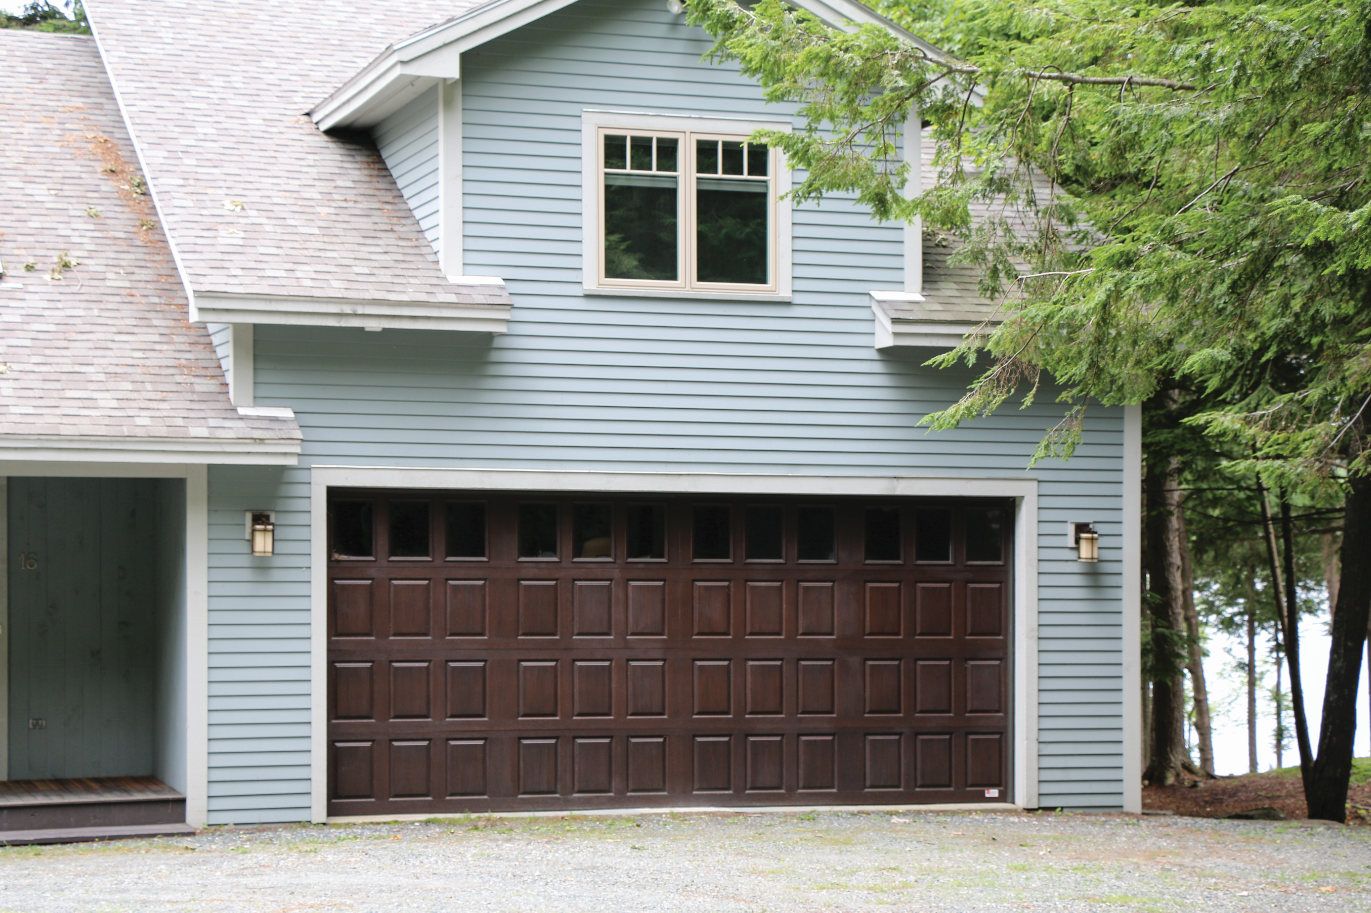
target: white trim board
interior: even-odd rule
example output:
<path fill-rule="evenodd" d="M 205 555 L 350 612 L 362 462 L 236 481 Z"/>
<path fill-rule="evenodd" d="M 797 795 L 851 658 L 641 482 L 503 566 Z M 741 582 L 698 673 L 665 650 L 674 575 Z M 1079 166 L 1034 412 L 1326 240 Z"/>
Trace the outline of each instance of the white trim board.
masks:
<path fill-rule="evenodd" d="M 8 507 L 7 476 L 0 474 L 0 781 L 8 779 L 9 674 L 8 661 L 9 654 L 8 641 L 10 630 L 8 615 L 8 576 L 11 560 L 8 543 Z"/>
<path fill-rule="evenodd" d="M 1038 807 L 1037 668 L 1038 634 L 1038 481 L 1030 478 L 887 477 L 489 469 L 446 469 L 314 465 L 310 478 L 311 630 L 311 821 L 327 822 L 327 495 L 331 487 L 412 489 L 678 493 L 968 497 L 1012 499 L 1016 502 L 1013 585 L 1013 684 L 1011 802 L 1020 809 Z"/>
<path fill-rule="evenodd" d="M 208 813 L 208 577 L 209 551 L 207 466 L 198 465 L 187 468 L 185 487 L 185 532 L 184 555 L 186 575 L 185 611 L 186 615 L 186 741 L 186 822 L 197 827 L 206 824 Z"/>
<path fill-rule="evenodd" d="M 1141 783 L 1143 760 L 1142 756 L 1141 639 L 1141 556 L 1142 414 L 1140 405 L 1126 405 L 1124 409 L 1123 484 L 1123 553 L 1122 636 L 1123 652 L 1122 675 L 1123 727 L 1123 805 L 1125 811 L 1140 814 L 1142 810 Z"/>
<path fill-rule="evenodd" d="M 299 440 L 269 441 L 218 441 L 206 439 L 175 440 L 105 439 L 75 438 L 68 440 L 45 438 L 18 439 L 0 437 L 0 466 L 10 475 L 32 474 L 13 471 L 12 462 L 40 465 L 48 463 L 104 463 L 112 467 L 124 464 L 146 465 L 155 464 L 175 465 L 180 464 L 297 465 L 301 444 Z M 159 471 L 149 475 L 167 475 L 170 471 Z M 97 474 L 119 474 L 112 471 Z"/>
<path fill-rule="evenodd" d="M 511 308 L 510 304 L 436 304 L 431 302 L 261 296 L 201 292 L 197 296 L 189 314 L 192 322 L 240 324 L 267 324 L 367 328 L 427 329 L 500 334 L 506 332 Z M 494 277 L 460 277 L 448 277 L 451 284 L 476 287 L 493 297 L 508 296 L 502 280 Z"/>

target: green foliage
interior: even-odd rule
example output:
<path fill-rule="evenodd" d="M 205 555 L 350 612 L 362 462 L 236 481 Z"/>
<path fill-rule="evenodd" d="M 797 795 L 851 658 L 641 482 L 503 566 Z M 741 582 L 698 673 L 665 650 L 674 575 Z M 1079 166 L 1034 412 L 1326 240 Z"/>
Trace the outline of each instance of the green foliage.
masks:
<path fill-rule="evenodd" d="M 1053 0 L 1027 5 L 1011 0 L 885 0 L 885 12 L 932 46 L 873 25 L 840 32 L 775 0 L 744 9 L 730 0 L 691 0 L 691 17 L 716 37 L 715 55 L 736 60 L 773 101 L 797 101 L 808 127 L 788 135 L 766 134 L 804 174 L 796 199 L 853 191 L 881 220 L 913 218 L 957 239 L 957 260 L 980 267 L 983 292 L 1002 303 L 1001 321 L 987 339 L 972 338 L 934 364 L 989 362 L 964 399 L 925 420 L 938 429 L 993 411 L 1012 397 L 1030 402 L 1044 370 L 1060 384 L 1067 417 L 1042 443 L 1035 458 L 1071 455 L 1089 402 L 1137 403 L 1177 378 L 1204 404 L 1187 422 L 1231 454 L 1237 472 L 1261 471 L 1265 483 L 1329 495 L 1346 473 L 1371 469 L 1362 426 L 1371 396 L 1371 8 L 1371 0 L 1347 3 L 1220 1 L 1203 5 L 1131 5 L 1113 0 Z M 938 179 L 916 199 L 904 198 L 905 168 L 897 156 L 896 132 L 915 110 L 937 146 Z"/>
<path fill-rule="evenodd" d="M 15 16 L 0 12 L 0 28 L 8 28 L 57 33 L 89 35 L 91 33 L 81 0 L 70 0 L 57 6 L 48 0 L 33 0 L 27 4 L 19 15 Z M 70 17 L 62 11 L 63 6 L 72 12 Z"/>

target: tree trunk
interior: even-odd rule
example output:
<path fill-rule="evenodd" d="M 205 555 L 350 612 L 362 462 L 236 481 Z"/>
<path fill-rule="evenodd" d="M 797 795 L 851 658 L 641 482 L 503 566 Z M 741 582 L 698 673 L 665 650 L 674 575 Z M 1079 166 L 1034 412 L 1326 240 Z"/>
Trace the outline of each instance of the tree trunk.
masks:
<path fill-rule="evenodd" d="M 1187 636 L 1187 669 L 1190 676 L 1196 738 L 1200 760 L 1199 769 L 1205 776 L 1214 777 L 1215 773 L 1210 710 L 1203 664 L 1203 648 L 1201 643 L 1198 614 L 1195 606 L 1193 575 L 1190 557 L 1183 499 L 1178 492 L 1176 514 L 1181 562 L 1182 598 L 1182 610 Z"/>
<path fill-rule="evenodd" d="M 1277 542 L 1277 533 L 1265 487 L 1259 479 L 1257 481 L 1273 595 L 1281 638 L 1281 649 L 1291 677 L 1291 707 L 1302 778 L 1307 794 L 1308 786 L 1308 773 L 1313 760 L 1304 708 L 1299 650 L 1298 606 L 1294 574 L 1293 524 L 1288 500 L 1283 493 L 1280 499 L 1281 519 L 1281 535 L 1285 548 L 1283 557 Z"/>
<path fill-rule="evenodd" d="M 1284 768 L 1283 759 L 1286 732 L 1284 726 L 1282 684 L 1283 660 L 1278 652 L 1276 658 L 1276 682 L 1274 690 L 1275 724 L 1275 732 L 1274 745 L 1276 756 L 1276 769 Z"/>
<path fill-rule="evenodd" d="M 1146 482 L 1147 510 L 1145 522 L 1145 535 L 1147 542 L 1152 673 L 1151 751 L 1143 778 L 1150 783 L 1170 786 L 1181 776 L 1186 760 L 1184 742 L 1185 709 L 1183 671 L 1185 662 L 1182 564 L 1178 519 L 1179 496 L 1177 459 L 1172 458 L 1163 462 L 1159 460 L 1148 464 Z"/>
<path fill-rule="evenodd" d="M 1371 564 L 1362 553 L 1371 539 L 1371 477 L 1361 476 L 1350 480 L 1345 512 L 1338 600 L 1333 616 L 1329 662 L 1319 740 L 1318 756 L 1306 778 L 1306 796 L 1310 818 L 1344 822 L 1356 726 L 1355 712 L 1362 649 L 1371 619 Z"/>
<path fill-rule="evenodd" d="M 1247 696 L 1247 722 L 1249 773 L 1258 773 L 1257 702 L 1256 648 L 1256 627 L 1257 595 L 1253 573 L 1246 573 L 1248 594 L 1246 610 L 1247 658 L 1246 678 Z"/>

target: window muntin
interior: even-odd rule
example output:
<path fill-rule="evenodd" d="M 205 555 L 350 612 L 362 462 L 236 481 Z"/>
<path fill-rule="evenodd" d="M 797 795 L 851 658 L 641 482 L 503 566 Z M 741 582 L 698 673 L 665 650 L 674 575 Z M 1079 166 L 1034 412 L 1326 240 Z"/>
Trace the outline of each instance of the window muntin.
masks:
<path fill-rule="evenodd" d="M 773 292 L 777 287 L 776 155 L 767 145 L 748 143 L 745 137 L 718 134 L 601 128 L 598 134 L 600 215 L 599 238 L 600 286 Z"/>

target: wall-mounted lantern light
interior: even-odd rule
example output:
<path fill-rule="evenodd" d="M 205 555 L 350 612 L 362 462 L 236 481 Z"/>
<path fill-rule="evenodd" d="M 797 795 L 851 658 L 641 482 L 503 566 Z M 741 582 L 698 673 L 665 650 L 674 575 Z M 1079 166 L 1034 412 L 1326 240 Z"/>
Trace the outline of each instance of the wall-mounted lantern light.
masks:
<path fill-rule="evenodd" d="M 667 8 L 670 13 L 674 15 L 679 15 L 685 12 L 686 6 L 684 0 L 667 0 Z"/>
<path fill-rule="evenodd" d="M 1094 563 L 1099 561 L 1099 535 L 1092 522 L 1071 522 L 1069 526 L 1069 538 L 1071 546 L 1078 550 L 1078 561 Z"/>
<path fill-rule="evenodd" d="M 247 511 L 245 519 L 246 532 L 245 538 L 251 542 L 251 554 L 255 556 L 272 556 L 274 552 L 274 511 Z"/>

